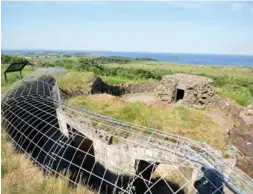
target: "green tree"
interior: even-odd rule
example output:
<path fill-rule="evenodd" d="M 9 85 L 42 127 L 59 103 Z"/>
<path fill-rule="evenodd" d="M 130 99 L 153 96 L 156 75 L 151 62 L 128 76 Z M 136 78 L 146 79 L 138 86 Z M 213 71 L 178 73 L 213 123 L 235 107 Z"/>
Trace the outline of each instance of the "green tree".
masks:
<path fill-rule="evenodd" d="M 1 62 L 4 64 L 11 63 L 12 59 L 12 57 L 8 55 L 1 55 Z"/>

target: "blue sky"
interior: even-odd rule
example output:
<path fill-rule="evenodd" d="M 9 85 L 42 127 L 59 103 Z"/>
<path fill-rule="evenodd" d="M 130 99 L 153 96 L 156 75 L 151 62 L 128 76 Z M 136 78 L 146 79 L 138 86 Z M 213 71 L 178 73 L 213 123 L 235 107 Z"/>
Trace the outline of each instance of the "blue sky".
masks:
<path fill-rule="evenodd" d="M 253 2 L 205 2 L 200 2 L 2 2 L 2 49 L 38 49 L 83 50 L 128 51 L 162 52 L 175 53 L 204 53 L 227 54 L 238 54 L 253 55 Z"/>

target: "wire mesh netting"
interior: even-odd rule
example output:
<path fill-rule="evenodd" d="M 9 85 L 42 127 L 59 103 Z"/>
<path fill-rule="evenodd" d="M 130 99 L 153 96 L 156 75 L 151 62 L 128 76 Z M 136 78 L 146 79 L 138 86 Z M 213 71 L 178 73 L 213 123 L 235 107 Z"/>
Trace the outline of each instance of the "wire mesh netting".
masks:
<path fill-rule="evenodd" d="M 253 193 L 253 182 L 251 178 L 237 168 L 233 159 L 229 160 L 222 157 L 221 153 L 208 145 L 197 141 L 151 128 L 139 126 L 124 122 L 81 108 L 66 104 L 61 101 L 61 96 L 57 84 L 56 77 L 36 73 L 28 76 L 14 84 L 5 95 L 2 101 L 2 127 L 9 138 L 15 143 L 16 147 L 24 152 L 47 173 L 68 178 L 71 185 L 83 184 L 97 193 L 130 193 L 138 194 L 185 193 L 222 193 L 226 192 L 243 193 Z"/>

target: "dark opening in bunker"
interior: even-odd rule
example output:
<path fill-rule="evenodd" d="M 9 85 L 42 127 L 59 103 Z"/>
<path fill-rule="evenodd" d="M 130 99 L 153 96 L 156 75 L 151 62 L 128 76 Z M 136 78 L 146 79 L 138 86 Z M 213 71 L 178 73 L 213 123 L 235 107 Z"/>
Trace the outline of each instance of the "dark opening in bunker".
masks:
<path fill-rule="evenodd" d="M 184 98 L 184 95 L 185 91 L 181 89 L 177 89 L 175 102 L 178 102 L 176 101 L 180 100 Z"/>

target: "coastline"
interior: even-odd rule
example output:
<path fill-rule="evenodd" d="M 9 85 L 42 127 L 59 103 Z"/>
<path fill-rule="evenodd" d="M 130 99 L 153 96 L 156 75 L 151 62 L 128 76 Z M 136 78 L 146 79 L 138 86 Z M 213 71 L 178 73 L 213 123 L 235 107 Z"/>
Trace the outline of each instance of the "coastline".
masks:
<path fill-rule="evenodd" d="M 109 56 L 113 56 L 133 58 L 151 58 L 156 60 L 160 62 L 164 62 L 180 64 L 195 65 L 202 65 L 209 66 L 207 65 L 216 66 L 234 66 L 253 67 L 253 55 L 235 55 L 213 54 L 204 54 L 170 53 L 164 53 L 142 52 L 133 52 L 111 51 L 91 51 L 85 50 L 81 51 L 75 50 L 77 51 L 65 50 L 34 50 L 30 49 L 18 50 L 9 50 L 5 49 L 7 50 L 2 50 L 2 54 L 14 54 L 19 55 L 19 54 L 23 55 L 30 54 L 63 54 L 78 55 L 76 54 L 85 55 L 94 55 L 105 56 L 105 57 Z"/>

